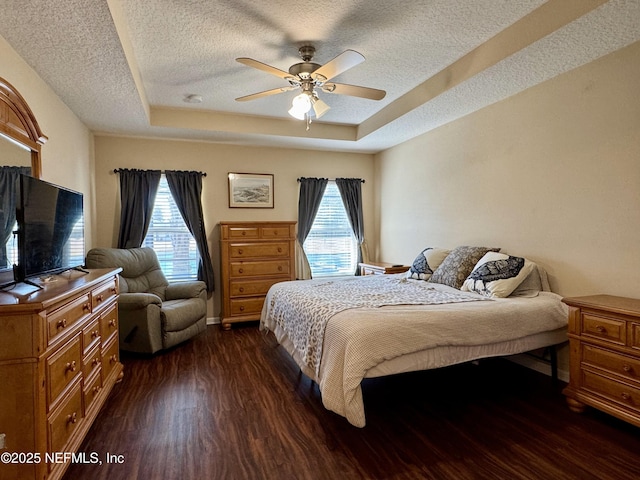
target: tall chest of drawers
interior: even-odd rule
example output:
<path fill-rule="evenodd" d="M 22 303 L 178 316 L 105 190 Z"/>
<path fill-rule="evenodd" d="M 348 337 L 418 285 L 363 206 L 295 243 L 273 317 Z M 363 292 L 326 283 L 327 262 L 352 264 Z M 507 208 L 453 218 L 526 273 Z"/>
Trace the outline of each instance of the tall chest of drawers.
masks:
<path fill-rule="evenodd" d="M 569 307 L 570 373 L 570 382 L 564 391 L 570 409 L 579 413 L 587 406 L 594 407 L 635 425 L 640 427 L 640 299 L 635 299 L 606 295 L 596 295 L 562 299 Z"/>
<path fill-rule="evenodd" d="M 229 329 L 232 323 L 259 320 L 266 293 L 273 284 L 295 279 L 295 222 L 220 222 L 222 286 L 222 324 L 224 329 Z"/>
<path fill-rule="evenodd" d="M 0 292 L 0 433 L 4 434 L 4 447 L 0 450 L 10 462 L 0 462 L 0 477 L 4 480 L 61 479 L 71 459 L 60 455 L 76 452 L 116 382 L 122 377 L 123 367 L 119 360 L 118 339 L 118 269 L 98 269 L 85 274 L 74 272 L 58 276 L 56 281 L 44 284 L 42 290 L 16 288 L 10 292 Z"/>

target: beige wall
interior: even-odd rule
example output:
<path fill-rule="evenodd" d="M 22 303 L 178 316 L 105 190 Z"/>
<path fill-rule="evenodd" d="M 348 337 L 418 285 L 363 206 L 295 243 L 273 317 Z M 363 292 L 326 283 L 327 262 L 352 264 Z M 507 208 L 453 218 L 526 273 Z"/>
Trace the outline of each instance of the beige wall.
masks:
<path fill-rule="evenodd" d="M 93 192 L 92 183 L 93 149 L 91 133 L 70 109 L 66 106 L 49 86 L 24 61 L 6 41 L 3 37 L 0 37 L 0 75 L 17 89 L 29 105 L 43 132 L 49 139 L 42 148 L 42 179 L 79 191 L 84 194 L 86 234 L 86 246 L 92 245 L 95 220 L 93 209 Z"/>
<path fill-rule="evenodd" d="M 377 155 L 376 168 L 379 196 L 376 200 L 376 224 L 380 231 L 378 258 L 390 262 L 410 262 L 426 246 L 488 245 L 499 246 L 508 253 L 525 256 L 541 264 L 548 270 L 554 290 L 563 295 L 606 293 L 640 298 L 640 74 L 640 42 Z"/>
<path fill-rule="evenodd" d="M 366 236 L 373 238 L 375 234 L 373 225 L 374 169 L 372 155 L 233 146 L 200 142 L 140 139 L 119 137 L 97 136 L 95 140 L 97 216 L 100 220 L 94 246 L 109 247 L 116 245 L 119 226 L 119 214 L 120 210 L 118 177 L 112 170 L 121 168 L 198 170 L 208 174 L 203 180 L 203 207 L 208 238 L 216 276 L 216 291 L 209 305 L 209 317 L 218 317 L 220 313 L 220 264 L 218 223 L 222 221 L 285 220 L 297 220 L 298 177 L 357 177 L 365 179 L 363 196 Z M 264 173 L 274 174 L 274 193 L 275 207 L 271 209 L 241 209 L 228 207 L 227 172 Z"/>

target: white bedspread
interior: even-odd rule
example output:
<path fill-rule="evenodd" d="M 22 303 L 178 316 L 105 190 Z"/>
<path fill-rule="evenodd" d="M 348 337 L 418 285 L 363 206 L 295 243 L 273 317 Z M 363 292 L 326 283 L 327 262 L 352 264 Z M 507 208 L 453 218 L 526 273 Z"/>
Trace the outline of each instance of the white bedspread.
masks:
<path fill-rule="evenodd" d="M 324 333 L 321 364 L 317 372 L 306 364 L 301 353 L 294 347 L 289 330 L 297 319 L 276 322 L 272 315 L 274 292 L 283 289 L 308 288 L 309 282 L 321 283 L 322 279 L 299 282 L 286 282 L 275 285 L 268 294 L 262 313 L 261 328 L 273 331 L 278 341 L 286 347 L 303 371 L 318 383 L 325 407 L 345 417 L 353 425 L 360 427 L 365 425 L 364 407 L 360 385 L 368 370 L 385 361 L 396 357 L 442 346 L 463 346 L 488 344 L 511 340 L 540 332 L 551 331 L 567 325 L 567 311 L 559 296 L 550 292 L 542 292 L 534 298 L 512 298 L 432 305 L 404 305 L 352 308 L 335 313 L 327 323 Z M 455 294 L 461 292 L 446 286 L 416 280 L 413 284 Z M 367 282 L 369 277 L 345 280 Z M 390 275 L 378 277 L 393 279 L 399 276 Z"/>

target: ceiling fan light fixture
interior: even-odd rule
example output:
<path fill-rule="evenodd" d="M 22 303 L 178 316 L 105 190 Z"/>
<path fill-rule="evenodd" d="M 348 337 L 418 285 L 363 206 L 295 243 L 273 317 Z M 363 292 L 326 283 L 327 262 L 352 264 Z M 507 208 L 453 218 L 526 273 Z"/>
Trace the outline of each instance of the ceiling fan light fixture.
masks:
<path fill-rule="evenodd" d="M 313 102 L 313 108 L 315 115 L 316 118 L 319 118 L 327 112 L 330 108 L 325 102 L 320 99 L 316 97 L 314 97 Z"/>
<path fill-rule="evenodd" d="M 303 92 L 295 97 L 292 102 L 292 107 L 287 112 L 293 117 L 300 120 L 304 120 L 306 115 L 310 110 L 312 106 L 311 98 L 308 94 Z"/>

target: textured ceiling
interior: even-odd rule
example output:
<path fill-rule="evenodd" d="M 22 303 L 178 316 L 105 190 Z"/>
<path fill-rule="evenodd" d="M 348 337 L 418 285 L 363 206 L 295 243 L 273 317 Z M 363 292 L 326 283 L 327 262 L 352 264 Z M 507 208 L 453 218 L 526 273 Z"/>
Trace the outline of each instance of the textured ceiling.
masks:
<path fill-rule="evenodd" d="M 409 1 L 369 0 L 296 2 L 284 0 L 265 2 L 242 0 L 64 0 L 3 0 L 0 33 L 94 132 L 193 139 L 239 144 L 375 152 L 383 150 L 634 42 L 640 40 L 640 0 L 427 0 Z M 236 57 L 250 57 L 283 70 L 300 61 L 296 50 L 305 43 L 316 46 L 315 62 L 324 64 L 348 48 L 364 54 L 366 61 L 336 77 L 334 81 L 386 90 L 387 96 L 380 101 L 320 93 L 331 110 L 306 131 L 303 123 L 286 115 L 295 91 L 246 102 L 235 102 L 236 97 L 288 85 L 283 79 L 235 62 Z M 185 103 L 183 98 L 191 93 L 203 96 L 200 104 Z"/>

